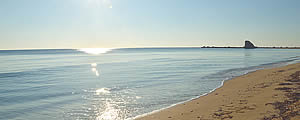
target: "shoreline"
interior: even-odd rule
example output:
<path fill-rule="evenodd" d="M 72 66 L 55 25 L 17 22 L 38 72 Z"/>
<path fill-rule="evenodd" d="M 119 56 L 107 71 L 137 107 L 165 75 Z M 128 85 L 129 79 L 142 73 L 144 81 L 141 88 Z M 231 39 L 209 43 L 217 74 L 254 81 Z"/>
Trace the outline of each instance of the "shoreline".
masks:
<path fill-rule="evenodd" d="M 221 84 L 217 87 L 208 92 L 193 98 L 180 102 L 176 103 L 166 107 L 156 110 L 152 111 L 153 112 L 146 113 L 136 116 L 132 118 L 129 118 L 129 120 L 134 120 L 142 118 L 146 116 L 154 114 L 159 112 L 173 107 L 177 105 L 183 104 L 189 102 L 193 100 L 199 99 L 201 97 L 206 96 L 210 94 L 220 88 L 223 87 L 224 83 L 229 80 L 231 80 L 237 77 L 241 76 L 254 72 L 258 70 L 260 70 L 262 69 L 259 69 L 255 70 L 254 70 L 243 74 L 232 78 L 226 79 L 223 80 Z"/>
<path fill-rule="evenodd" d="M 282 100 L 290 99 L 285 95 L 286 90 L 281 90 L 280 88 L 276 88 L 272 90 L 269 90 L 270 87 L 274 88 L 277 85 L 273 83 L 281 84 L 281 83 L 285 84 L 286 79 L 288 79 L 291 75 L 295 74 L 299 71 L 300 74 L 300 63 L 296 63 L 292 64 L 273 68 L 269 68 L 253 71 L 237 77 L 228 80 L 224 80 L 222 84 L 218 87 L 207 93 L 195 98 L 172 105 L 168 107 L 138 116 L 133 119 L 138 120 L 179 120 L 186 119 L 193 120 L 193 119 L 197 120 L 230 119 L 250 119 L 248 120 L 257 119 L 261 119 L 263 120 L 271 118 L 276 118 L 285 117 L 278 113 L 282 113 L 276 109 L 276 101 L 278 105 Z M 261 92 L 262 95 L 252 95 L 257 91 L 265 91 L 268 87 L 268 92 Z M 297 89 L 297 86 L 300 90 L 300 81 L 297 81 L 296 85 L 291 89 Z M 238 86 L 244 86 L 240 88 L 230 86 L 233 84 L 238 84 Z M 299 113 L 292 112 L 296 114 L 296 119 L 300 119 Z M 267 98 L 264 94 L 275 94 L 276 97 L 269 95 Z M 299 104 L 298 96 L 296 96 L 297 99 L 295 104 Z M 260 99 L 268 99 L 267 103 Z M 247 89 L 250 94 L 244 94 Z M 274 73 L 280 73 L 283 75 L 278 75 Z M 271 79 L 276 79 L 276 82 L 272 81 Z M 284 116 L 294 118 L 294 116 Z M 247 83 L 240 82 L 244 80 Z M 264 80 L 256 80 L 258 79 L 266 79 Z M 290 89 L 285 87 L 282 89 Z M 296 93 L 294 94 L 298 95 L 300 94 Z M 261 104 L 264 103 L 265 105 Z"/>

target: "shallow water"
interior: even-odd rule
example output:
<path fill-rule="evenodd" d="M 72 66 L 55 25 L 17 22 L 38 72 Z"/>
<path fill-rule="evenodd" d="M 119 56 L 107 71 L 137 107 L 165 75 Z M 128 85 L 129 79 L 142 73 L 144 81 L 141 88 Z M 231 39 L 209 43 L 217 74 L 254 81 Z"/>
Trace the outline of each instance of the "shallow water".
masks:
<path fill-rule="evenodd" d="M 44 119 L 51 120 L 62 119 L 107 120 L 128 119 L 184 101 L 200 96 L 213 90 L 221 85 L 223 81 L 258 69 L 269 68 L 294 63 L 300 62 L 300 50 L 286 49 L 224 49 L 182 48 L 125 48 L 121 49 L 89 49 L 73 50 L 69 49 L 51 50 L 0 50 L 0 119 L 6 120 L 7 119 L 17 120 L 24 119 L 37 120 Z"/>

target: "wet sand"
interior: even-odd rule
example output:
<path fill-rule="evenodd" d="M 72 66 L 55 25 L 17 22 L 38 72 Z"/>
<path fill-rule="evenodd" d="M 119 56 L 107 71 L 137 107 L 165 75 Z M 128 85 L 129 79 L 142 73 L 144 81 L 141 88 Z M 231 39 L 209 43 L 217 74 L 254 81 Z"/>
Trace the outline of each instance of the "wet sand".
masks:
<path fill-rule="evenodd" d="M 300 63 L 299 63 L 277 68 L 260 70 L 226 81 L 222 87 L 207 95 L 182 104 L 177 105 L 172 107 L 137 119 L 138 120 L 225 120 L 229 119 L 236 120 L 300 120 Z"/>

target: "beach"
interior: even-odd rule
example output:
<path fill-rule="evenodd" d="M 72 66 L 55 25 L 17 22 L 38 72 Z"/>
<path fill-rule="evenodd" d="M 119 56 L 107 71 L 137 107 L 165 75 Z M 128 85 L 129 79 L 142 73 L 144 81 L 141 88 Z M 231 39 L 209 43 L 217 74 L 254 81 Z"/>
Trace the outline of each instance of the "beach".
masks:
<path fill-rule="evenodd" d="M 258 70 L 235 78 L 231 80 L 225 81 L 223 86 L 208 94 L 184 103 L 176 105 L 172 107 L 137 118 L 135 120 L 224 120 L 228 119 L 237 120 L 300 120 L 300 104 L 299 100 L 300 94 L 300 63 L 296 63 L 281 67 L 269 69 Z"/>

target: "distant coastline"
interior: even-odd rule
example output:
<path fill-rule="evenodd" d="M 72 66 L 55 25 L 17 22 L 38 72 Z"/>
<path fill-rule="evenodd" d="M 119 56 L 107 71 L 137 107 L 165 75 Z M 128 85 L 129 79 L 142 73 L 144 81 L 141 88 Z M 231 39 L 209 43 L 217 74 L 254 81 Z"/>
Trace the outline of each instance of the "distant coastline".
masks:
<path fill-rule="evenodd" d="M 271 49 L 300 49 L 300 47 L 255 47 L 258 48 Z M 222 47 L 208 46 L 204 46 L 200 48 L 245 48 L 243 47 L 229 47 L 231 46 L 226 47 Z"/>
<path fill-rule="evenodd" d="M 252 49 L 260 48 L 271 49 L 300 49 L 300 47 L 287 47 L 289 46 L 284 47 L 280 46 L 281 47 L 272 46 L 274 47 L 259 47 L 254 45 L 251 41 L 247 40 L 245 40 L 245 43 L 243 47 L 229 47 L 231 46 L 226 47 L 222 47 L 208 46 L 204 46 L 200 48 L 237 48 Z"/>

